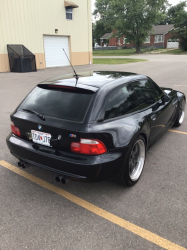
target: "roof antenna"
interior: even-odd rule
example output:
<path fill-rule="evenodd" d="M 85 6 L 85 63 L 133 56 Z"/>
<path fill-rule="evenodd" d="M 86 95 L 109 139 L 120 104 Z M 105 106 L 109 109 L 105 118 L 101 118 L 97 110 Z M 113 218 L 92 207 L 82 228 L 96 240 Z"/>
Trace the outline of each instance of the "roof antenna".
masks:
<path fill-rule="evenodd" d="M 76 81 L 75 87 L 76 87 L 79 77 L 79 76 L 76 72 L 71 63 L 68 56 L 67 55 L 63 47 L 63 50 L 72 68 L 75 74 L 74 77 L 75 75 Z"/>

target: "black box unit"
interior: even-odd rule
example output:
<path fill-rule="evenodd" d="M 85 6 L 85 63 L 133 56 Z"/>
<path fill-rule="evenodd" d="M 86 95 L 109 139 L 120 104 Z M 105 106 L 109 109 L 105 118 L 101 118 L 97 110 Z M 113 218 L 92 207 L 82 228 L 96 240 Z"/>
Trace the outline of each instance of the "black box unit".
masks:
<path fill-rule="evenodd" d="M 36 71 L 36 64 L 35 55 L 31 52 L 23 45 L 7 45 L 8 54 L 9 58 L 10 70 L 12 72 L 32 72 Z"/>

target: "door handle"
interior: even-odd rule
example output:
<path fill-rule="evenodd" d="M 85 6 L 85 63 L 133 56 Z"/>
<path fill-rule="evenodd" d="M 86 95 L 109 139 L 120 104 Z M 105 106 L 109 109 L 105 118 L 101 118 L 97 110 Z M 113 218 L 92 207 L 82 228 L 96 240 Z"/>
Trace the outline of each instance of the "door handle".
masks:
<path fill-rule="evenodd" d="M 156 114 L 155 114 L 151 116 L 151 120 L 155 121 L 157 117 Z"/>

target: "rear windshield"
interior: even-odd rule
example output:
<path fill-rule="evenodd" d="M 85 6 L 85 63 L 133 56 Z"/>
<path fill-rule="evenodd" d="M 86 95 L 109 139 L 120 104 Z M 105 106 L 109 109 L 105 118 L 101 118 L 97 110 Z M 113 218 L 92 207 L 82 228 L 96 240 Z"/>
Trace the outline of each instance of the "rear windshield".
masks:
<path fill-rule="evenodd" d="M 19 107 L 18 110 L 29 109 L 37 112 L 43 115 L 71 121 L 75 121 L 79 122 L 83 121 L 89 106 L 94 94 L 93 92 L 88 92 L 82 91 L 84 92 L 74 90 L 50 89 L 45 89 L 40 87 L 36 87 L 28 96 Z"/>

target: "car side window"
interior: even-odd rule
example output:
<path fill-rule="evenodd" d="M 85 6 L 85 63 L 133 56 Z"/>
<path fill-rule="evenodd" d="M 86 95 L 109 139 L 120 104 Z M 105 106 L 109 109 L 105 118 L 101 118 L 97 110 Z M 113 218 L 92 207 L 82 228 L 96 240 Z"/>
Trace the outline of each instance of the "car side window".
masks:
<path fill-rule="evenodd" d="M 158 99 L 160 99 L 163 95 L 164 93 L 163 92 L 157 84 L 151 79 L 150 80 L 156 92 Z"/>
<path fill-rule="evenodd" d="M 130 83 L 129 83 L 113 91 L 109 96 L 107 102 L 107 107 L 105 113 L 105 120 L 108 119 L 121 116 L 128 113 L 133 112 L 137 110 L 139 104 L 133 89 Z"/>
<path fill-rule="evenodd" d="M 158 100 L 157 95 L 155 89 L 153 87 L 152 83 L 148 80 L 138 80 L 140 81 L 133 82 L 132 85 L 136 95 L 139 101 L 140 106 L 140 110 L 141 109 L 145 108 L 151 105 L 146 102 L 149 99 L 154 99 L 156 103 Z"/>

